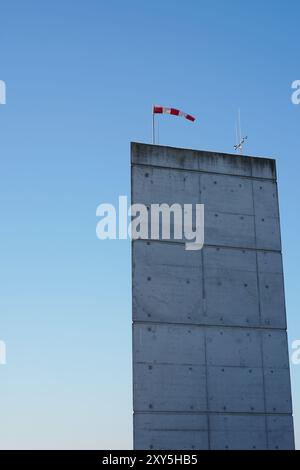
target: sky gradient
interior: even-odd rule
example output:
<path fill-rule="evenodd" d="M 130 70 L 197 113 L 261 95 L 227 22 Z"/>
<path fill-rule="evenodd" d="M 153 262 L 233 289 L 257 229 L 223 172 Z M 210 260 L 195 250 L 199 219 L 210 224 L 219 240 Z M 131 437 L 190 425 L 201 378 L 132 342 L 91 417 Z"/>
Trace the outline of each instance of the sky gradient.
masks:
<path fill-rule="evenodd" d="M 299 127 L 300 107 L 291 103 L 291 83 L 300 77 L 298 44 L 300 4 L 297 0 L 284 1 L 272 0 L 245 2 L 241 0 L 189 0 L 185 1 L 91 0 L 0 0 L 0 77 L 7 85 L 7 105 L 0 105 L 0 211 L 0 337 L 7 345 L 7 365 L 0 367 L 0 449 L 55 449 L 132 448 L 131 345 L 131 262 L 129 241 L 101 241 L 96 238 L 96 207 L 103 202 L 116 204 L 120 195 L 130 195 L 130 141 L 151 142 L 151 103 L 177 107 L 198 117 L 195 123 L 167 116 L 159 116 L 160 144 L 233 153 L 235 141 L 234 127 L 237 111 L 241 107 L 242 127 L 248 136 L 246 154 L 277 158 L 289 336 L 289 343 L 300 338 L 299 264 L 300 260 L 298 215 L 300 195 Z M 300 368 L 292 365 L 293 399 L 297 445 L 300 449 Z"/>

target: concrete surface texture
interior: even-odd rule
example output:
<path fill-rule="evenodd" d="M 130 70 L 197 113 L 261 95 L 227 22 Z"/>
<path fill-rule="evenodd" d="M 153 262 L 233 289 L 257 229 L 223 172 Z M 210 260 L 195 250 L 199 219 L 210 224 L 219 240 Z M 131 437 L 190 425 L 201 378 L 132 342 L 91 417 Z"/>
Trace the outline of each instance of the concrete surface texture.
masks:
<path fill-rule="evenodd" d="M 138 240 L 132 242 L 133 357 L 134 416 L 134 448 L 140 449 L 294 449 L 294 439 L 281 246 L 275 160 L 269 159 L 132 143 L 131 152 L 132 178 L 132 203 L 150 204 L 155 203 L 203 203 L 205 207 L 205 246 L 201 251 L 185 251 L 184 241 Z"/>

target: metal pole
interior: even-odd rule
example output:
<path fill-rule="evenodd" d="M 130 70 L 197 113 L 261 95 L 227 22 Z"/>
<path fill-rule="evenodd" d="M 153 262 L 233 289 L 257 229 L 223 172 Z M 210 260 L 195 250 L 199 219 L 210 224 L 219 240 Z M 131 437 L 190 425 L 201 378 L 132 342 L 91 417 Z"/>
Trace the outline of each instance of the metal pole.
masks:
<path fill-rule="evenodd" d="M 240 153 L 242 156 L 243 152 L 243 144 L 242 139 L 241 122 L 241 112 L 239 107 L 238 116 L 238 121 L 239 135 L 240 147 L 239 151 L 240 149 Z"/>
<path fill-rule="evenodd" d="M 154 107 L 153 105 L 152 112 L 152 144 L 155 144 L 155 118 Z"/>

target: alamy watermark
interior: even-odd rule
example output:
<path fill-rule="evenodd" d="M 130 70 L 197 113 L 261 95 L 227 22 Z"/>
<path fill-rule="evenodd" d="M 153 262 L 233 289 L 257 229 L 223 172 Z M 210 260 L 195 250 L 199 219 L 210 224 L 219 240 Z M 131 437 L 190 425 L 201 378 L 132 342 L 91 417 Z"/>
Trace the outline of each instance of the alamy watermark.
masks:
<path fill-rule="evenodd" d="M 174 203 L 171 206 L 165 203 L 144 205 L 146 204 L 135 204 L 128 206 L 127 196 L 119 196 L 119 204 L 117 210 L 113 204 L 107 203 L 103 203 L 98 206 L 96 212 L 96 216 L 101 218 L 97 224 L 96 229 L 97 237 L 101 240 L 109 239 L 113 240 L 130 238 L 134 240 L 142 239 L 145 240 L 176 240 L 185 241 L 185 250 L 202 250 L 204 243 L 204 204 L 184 204 Z"/>
<path fill-rule="evenodd" d="M 0 340 L 0 366 L 6 364 L 6 345 L 4 341 Z"/>
<path fill-rule="evenodd" d="M 298 105 L 300 104 L 300 80 L 295 80 L 292 84 L 291 88 L 294 90 L 292 94 L 291 99 L 293 104 Z"/>
<path fill-rule="evenodd" d="M 6 105 L 6 83 L 2 80 L 0 80 L 0 104 L 4 105 L 5 103 Z"/>
<path fill-rule="evenodd" d="M 299 365 L 300 363 L 300 340 L 294 340 L 292 343 L 292 349 L 293 351 L 291 357 L 291 361 L 293 365 Z"/>

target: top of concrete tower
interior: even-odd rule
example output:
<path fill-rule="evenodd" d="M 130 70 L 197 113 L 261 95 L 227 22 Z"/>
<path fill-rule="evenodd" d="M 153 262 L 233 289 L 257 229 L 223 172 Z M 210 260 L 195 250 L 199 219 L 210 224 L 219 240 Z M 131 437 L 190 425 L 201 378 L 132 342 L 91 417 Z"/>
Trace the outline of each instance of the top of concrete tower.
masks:
<path fill-rule="evenodd" d="M 274 159 L 241 155 L 216 152 L 172 147 L 159 145 L 131 142 L 131 160 L 132 164 L 136 164 L 187 170 L 194 171 L 203 171 L 207 172 L 258 178 L 276 180 L 276 162 Z"/>

